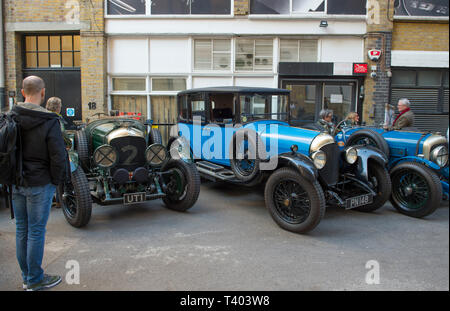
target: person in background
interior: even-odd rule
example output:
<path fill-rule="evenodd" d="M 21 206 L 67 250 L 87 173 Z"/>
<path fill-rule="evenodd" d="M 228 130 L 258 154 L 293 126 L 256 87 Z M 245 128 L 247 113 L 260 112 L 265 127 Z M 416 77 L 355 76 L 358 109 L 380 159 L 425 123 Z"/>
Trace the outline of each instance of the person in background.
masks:
<path fill-rule="evenodd" d="M 411 111 L 410 106 L 410 102 L 407 98 L 403 98 L 398 101 L 397 107 L 399 112 L 399 114 L 394 121 L 392 126 L 384 126 L 385 129 L 390 130 L 399 130 L 408 127 L 413 127 L 414 125 L 414 113 Z"/>
<path fill-rule="evenodd" d="M 47 110 L 54 113 L 58 115 L 62 133 L 63 133 L 63 138 L 67 149 L 70 149 L 72 144 L 69 137 L 65 133 L 65 126 L 67 122 L 63 118 L 60 113 L 61 113 L 62 102 L 60 98 L 56 97 L 52 97 L 47 100 L 46 107 Z"/>
<path fill-rule="evenodd" d="M 44 254 L 46 228 L 50 213 L 52 199 L 57 185 L 63 182 L 66 165 L 66 152 L 60 126 L 57 115 L 40 106 L 45 100 L 45 82 L 38 76 L 29 76 L 23 80 L 22 93 L 26 102 L 17 104 L 12 110 L 17 116 L 20 132 L 22 147 L 23 183 L 13 187 L 12 199 L 14 212 L 16 220 L 16 255 L 22 273 L 23 283 L 23 288 L 29 291 L 40 290 L 56 286 L 62 281 L 61 276 L 46 275 L 41 267 Z"/>
<path fill-rule="evenodd" d="M 332 121 L 333 117 L 333 110 L 327 109 L 322 109 L 319 114 L 320 119 L 317 121 L 317 125 L 322 128 L 323 128 L 324 131 L 330 134 L 332 134 L 334 132 L 335 126 Z"/>
<path fill-rule="evenodd" d="M 343 123 L 343 126 L 346 127 L 350 127 L 358 125 L 360 120 L 357 112 L 351 112 L 349 113 L 348 113 Z"/>

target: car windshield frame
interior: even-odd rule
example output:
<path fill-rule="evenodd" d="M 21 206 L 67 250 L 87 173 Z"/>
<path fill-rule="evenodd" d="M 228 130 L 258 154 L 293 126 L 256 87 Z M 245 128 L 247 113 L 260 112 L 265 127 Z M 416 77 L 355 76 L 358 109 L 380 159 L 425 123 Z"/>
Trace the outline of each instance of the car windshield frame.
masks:
<path fill-rule="evenodd" d="M 233 100 L 232 109 L 234 114 L 232 120 L 232 124 L 244 124 L 259 121 L 268 121 L 285 122 L 290 124 L 291 115 L 290 114 L 290 91 L 282 89 L 231 87 L 195 89 L 184 91 L 178 93 L 178 105 L 179 111 L 178 122 L 183 123 L 193 122 L 192 106 L 191 99 L 196 98 L 200 98 L 205 101 L 205 111 L 207 118 L 202 119 L 202 124 L 211 123 L 222 125 L 225 123 L 215 121 L 212 116 L 212 101 L 209 99 L 215 95 L 233 95 Z M 247 113 L 241 111 L 241 97 L 254 97 L 256 96 L 272 100 L 266 101 L 263 113 Z M 271 112 L 267 112 L 268 109 L 267 104 L 271 104 L 274 96 L 278 97 L 277 102 L 282 102 L 284 105 L 283 111 Z M 264 116 L 256 119 L 251 116 Z M 243 114 L 246 119 L 242 118 Z M 184 109 L 183 113 L 180 112 Z"/>

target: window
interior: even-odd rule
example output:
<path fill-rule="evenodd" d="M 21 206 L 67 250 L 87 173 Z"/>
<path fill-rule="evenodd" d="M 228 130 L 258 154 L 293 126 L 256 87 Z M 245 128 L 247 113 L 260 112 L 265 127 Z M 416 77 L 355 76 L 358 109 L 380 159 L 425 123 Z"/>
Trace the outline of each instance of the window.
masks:
<path fill-rule="evenodd" d="M 80 49 L 80 35 L 65 35 L 27 35 L 24 37 L 25 51 L 25 68 L 61 68 L 80 67 L 81 58 Z"/>
<path fill-rule="evenodd" d="M 113 90 L 116 91 L 146 91 L 146 79 L 144 78 L 114 78 L 112 79 L 113 83 Z"/>
<path fill-rule="evenodd" d="M 146 0 L 107 0 L 107 14 L 110 15 L 144 15 L 146 11 Z"/>
<path fill-rule="evenodd" d="M 318 40 L 280 40 L 280 62 L 317 62 L 318 56 Z"/>
<path fill-rule="evenodd" d="M 117 110 L 121 113 L 128 114 L 128 113 L 139 114 L 139 113 L 143 116 L 147 116 L 147 96 L 139 96 L 131 95 L 133 96 L 112 95 L 111 98 L 111 104 L 112 110 Z"/>
<path fill-rule="evenodd" d="M 152 91 L 179 91 L 186 90 L 186 79 L 178 78 L 153 78 L 152 81 Z"/>
<path fill-rule="evenodd" d="M 275 0 L 251 0 L 250 9 L 250 14 L 293 14 L 291 15 L 300 14 L 313 14 L 318 13 L 322 14 L 345 15 L 366 15 L 366 1 L 362 0 Z"/>
<path fill-rule="evenodd" d="M 271 71 L 273 68 L 273 40 L 252 40 L 242 39 L 236 41 L 236 59 L 235 63 L 236 71 Z"/>
<path fill-rule="evenodd" d="M 220 14 L 227 15 L 231 14 L 231 0 L 152 0 L 151 13 L 156 15 L 161 14 Z"/>
<path fill-rule="evenodd" d="M 194 70 L 230 70 L 231 66 L 231 40 L 195 40 L 194 45 Z"/>
<path fill-rule="evenodd" d="M 412 71 L 400 70 L 396 70 L 395 73 L 392 78 L 392 83 L 393 85 L 406 86 L 415 86 L 416 84 L 416 72 Z"/>
<path fill-rule="evenodd" d="M 287 115 L 288 108 L 287 104 L 288 96 L 280 95 L 253 94 L 251 95 L 244 95 L 240 96 L 240 104 L 241 118 L 240 122 L 245 123 L 254 120 L 271 119 L 283 121 L 287 120 Z"/>

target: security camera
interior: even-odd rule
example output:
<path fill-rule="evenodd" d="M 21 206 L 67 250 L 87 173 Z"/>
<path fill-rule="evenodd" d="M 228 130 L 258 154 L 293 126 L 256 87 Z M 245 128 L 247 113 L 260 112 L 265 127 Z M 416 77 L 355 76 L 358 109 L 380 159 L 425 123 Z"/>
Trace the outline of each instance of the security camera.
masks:
<path fill-rule="evenodd" d="M 372 78 L 376 78 L 377 76 L 377 74 L 374 70 L 373 73 L 372 71 L 370 75 L 371 77 Z"/>

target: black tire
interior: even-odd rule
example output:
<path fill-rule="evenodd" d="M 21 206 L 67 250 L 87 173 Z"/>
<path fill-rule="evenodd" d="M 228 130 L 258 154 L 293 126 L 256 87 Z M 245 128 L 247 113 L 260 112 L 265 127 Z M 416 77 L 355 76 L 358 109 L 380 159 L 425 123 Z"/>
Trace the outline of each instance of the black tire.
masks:
<path fill-rule="evenodd" d="M 393 184 L 392 194 L 390 200 L 392 204 L 400 213 L 417 218 L 421 218 L 430 215 L 438 208 L 441 203 L 442 197 L 442 187 L 438 175 L 432 170 L 421 164 L 413 162 L 404 162 L 395 166 L 391 171 L 391 177 Z"/>
<path fill-rule="evenodd" d="M 362 212 L 372 212 L 380 208 L 388 201 L 391 194 L 391 181 L 388 170 L 384 166 L 379 163 L 369 159 L 369 180 L 375 187 L 374 191 L 378 194 L 373 198 L 373 203 L 356 208 L 354 209 Z"/>
<path fill-rule="evenodd" d="M 198 199 L 200 191 L 200 176 L 194 163 L 190 163 L 180 160 L 170 160 L 163 169 L 163 171 L 174 170 L 174 175 L 170 177 L 166 183 L 168 187 L 168 191 L 167 196 L 163 198 L 163 201 L 168 208 L 176 211 L 183 212 L 192 207 Z M 175 189 L 177 182 L 181 183 L 181 189 Z"/>
<path fill-rule="evenodd" d="M 304 178 L 295 169 L 283 167 L 277 170 L 269 178 L 265 187 L 265 202 L 272 218 L 280 227 L 288 231 L 299 233 L 305 233 L 314 229 L 321 221 L 325 213 L 326 203 L 323 191 L 320 185 L 317 181 L 311 182 Z M 294 198 L 293 194 L 299 194 L 292 191 L 302 192 L 303 201 L 297 196 L 297 204 L 306 202 L 307 211 L 297 217 L 292 212 L 292 205 L 291 198 Z M 281 193 L 285 193 L 284 187 L 291 187 L 291 197 L 288 193 L 283 201 Z M 289 210 L 291 213 L 289 216 Z"/>
<path fill-rule="evenodd" d="M 74 140 L 75 146 L 74 146 L 79 158 L 79 160 L 83 169 L 87 171 L 89 170 L 89 165 L 90 161 L 89 154 L 89 146 L 85 131 L 83 130 L 78 130 L 75 134 L 75 138 Z"/>
<path fill-rule="evenodd" d="M 389 146 L 383 136 L 377 132 L 370 129 L 361 129 L 351 134 L 346 143 L 346 146 L 361 145 L 369 145 L 377 148 L 385 154 L 388 159 L 390 154 Z"/>
<path fill-rule="evenodd" d="M 149 145 L 158 144 L 163 144 L 162 136 L 160 131 L 158 129 L 154 128 L 152 128 L 149 134 Z"/>
<path fill-rule="evenodd" d="M 92 200 L 88 181 L 84 172 L 80 166 L 77 170 L 72 173 L 71 180 L 64 183 L 59 186 L 59 192 L 58 190 L 59 199 L 65 217 L 69 224 L 77 228 L 85 227 L 90 221 L 92 209 Z"/>
<path fill-rule="evenodd" d="M 261 158 L 264 156 L 260 154 L 259 149 L 262 144 L 260 140 L 259 135 L 253 131 L 248 129 L 244 129 L 236 132 L 233 137 L 230 147 L 230 164 L 231 168 L 237 179 L 238 179 L 244 182 L 249 182 L 255 179 L 259 175 Z M 255 159 L 237 159 L 237 152 L 236 147 L 241 145 L 246 140 L 248 144 L 248 149 L 244 157 L 248 157 L 248 150 L 254 150 Z"/>

